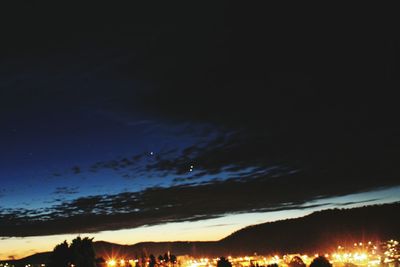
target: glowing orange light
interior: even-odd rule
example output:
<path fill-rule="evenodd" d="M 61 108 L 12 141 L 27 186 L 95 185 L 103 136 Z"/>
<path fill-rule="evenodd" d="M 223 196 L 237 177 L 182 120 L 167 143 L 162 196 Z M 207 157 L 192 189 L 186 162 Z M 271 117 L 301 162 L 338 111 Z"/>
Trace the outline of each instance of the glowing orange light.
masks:
<path fill-rule="evenodd" d="M 111 259 L 107 261 L 107 265 L 110 266 L 116 266 L 117 263 L 115 259 Z"/>

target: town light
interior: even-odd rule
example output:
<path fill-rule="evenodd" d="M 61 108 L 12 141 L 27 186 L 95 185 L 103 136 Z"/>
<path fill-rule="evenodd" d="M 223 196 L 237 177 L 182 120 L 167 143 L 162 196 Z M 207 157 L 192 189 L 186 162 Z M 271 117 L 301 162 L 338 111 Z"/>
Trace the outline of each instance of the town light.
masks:
<path fill-rule="evenodd" d="M 110 266 L 116 266 L 117 263 L 115 259 L 111 259 L 107 261 L 107 265 Z"/>

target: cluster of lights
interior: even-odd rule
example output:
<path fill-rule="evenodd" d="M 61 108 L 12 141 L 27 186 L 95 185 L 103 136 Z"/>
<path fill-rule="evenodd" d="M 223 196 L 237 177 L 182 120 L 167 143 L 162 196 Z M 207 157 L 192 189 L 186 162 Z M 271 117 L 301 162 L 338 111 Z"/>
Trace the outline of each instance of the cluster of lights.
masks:
<path fill-rule="evenodd" d="M 236 257 L 228 256 L 227 259 L 236 267 L 265 266 L 272 264 L 277 264 L 281 266 L 287 266 L 294 257 L 299 257 L 306 265 L 310 264 L 314 257 L 318 257 L 320 255 L 324 255 L 329 261 L 335 265 L 339 265 L 351 263 L 360 266 L 375 266 L 383 263 L 400 262 L 400 246 L 398 241 L 392 239 L 377 245 L 370 241 L 366 243 L 360 242 L 354 243 L 349 249 L 339 245 L 336 250 L 331 254 L 316 254 L 311 257 L 307 255 L 293 254 L 283 255 L 281 258 L 279 255 L 265 256 L 250 256 Z M 179 266 L 186 267 L 215 267 L 220 258 L 198 258 L 198 259 L 186 256 L 178 257 Z M 121 267 L 136 266 L 139 260 L 119 258 L 111 258 L 105 262 L 107 267 Z M 0 267 L 14 267 L 8 263 L 7 263 L 0 263 Z M 147 267 L 150 262 L 146 261 L 143 267 Z M 27 267 L 32 267 L 31 263 L 24 266 Z M 40 267 L 45 267 L 45 264 L 41 264 Z"/>
<path fill-rule="evenodd" d="M 184 261 L 184 266 L 189 267 L 209 267 L 216 266 L 217 260 L 219 259 L 211 259 L 211 260 L 208 258 L 202 258 L 198 259 L 191 259 Z"/>
<path fill-rule="evenodd" d="M 227 259 L 231 262 L 233 266 L 239 266 L 246 267 L 258 265 L 259 266 L 266 266 L 274 263 L 278 264 L 285 260 L 286 255 L 282 258 L 277 255 L 268 257 L 258 256 L 250 256 L 236 257 L 228 256 Z M 180 259 L 181 266 L 188 267 L 213 267 L 217 265 L 219 258 L 215 258 L 211 259 L 207 258 L 203 258 L 197 259 L 192 258 L 188 259 Z"/>
<path fill-rule="evenodd" d="M 13 267 L 16 265 L 11 265 L 8 263 L 3 263 L 5 264 L 0 263 L 0 267 Z M 25 267 L 31 267 L 36 266 L 38 265 L 26 264 Z M 47 265 L 45 264 L 40 264 L 39 266 L 41 267 L 45 267 Z"/>
<path fill-rule="evenodd" d="M 334 263 L 350 263 L 358 265 L 366 265 L 371 266 L 378 265 L 381 261 L 381 257 L 378 252 L 378 247 L 370 241 L 366 243 L 360 242 L 352 244 L 354 245 L 350 249 L 346 249 L 346 248 L 342 246 L 338 246 L 337 251 L 334 252 L 329 259 Z"/>
<path fill-rule="evenodd" d="M 130 260 L 120 259 L 118 260 L 113 258 L 106 261 L 107 266 L 111 267 L 124 266 L 135 266 L 135 265 L 138 261 L 139 260 L 128 259 Z"/>
<path fill-rule="evenodd" d="M 399 242 L 395 240 L 390 240 L 380 244 L 376 244 L 372 241 L 366 242 L 357 242 L 347 248 L 343 246 L 338 246 L 336 251 L 334 251 L 330 254 L 315 254 L 311 256 L 296 254 L 284 255 L 281 257 L 277 255 L 267 256 L 249 256 L 235 257 L 229 256 L 227 259 L 231 262 L 233 266 L 242 267 L 257 266 L 267 266 L 271 264 L 277 264 L 280 266 L 287 266 L 295 256 L 300 258 L 307 265 L 309 265 L 315 257 L 323 256 L 336 266 L 342 266 L 350 263 L 359 266 L 376 266 L 382 263 L 387 263 L 396 261 L 400 261 L 400 251 Z M 191 258 L 191 259 L 181 261 L 183 267 L 209 267 L 216 266 L 218 259 L 195 259 Z"/>
<path fill-rule="evenodd" d="M 384 262 L 387 263 L 387 262 L 400 261 L 400 254 L 399 249 L 400 249 L 398 241 L 392 239 L 388 241 L 383 244 L 383 248 L 386 250 L 383 253 L 385 256 Z"/>

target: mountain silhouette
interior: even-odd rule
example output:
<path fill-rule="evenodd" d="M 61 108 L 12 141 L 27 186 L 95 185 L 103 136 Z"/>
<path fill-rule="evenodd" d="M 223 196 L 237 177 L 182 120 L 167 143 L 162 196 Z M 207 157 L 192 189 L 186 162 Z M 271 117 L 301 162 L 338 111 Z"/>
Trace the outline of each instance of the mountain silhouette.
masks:
<path fill-rule="evenodd" d="M 349 209 L 334 209 L 315 212 L 307 216 L 254 225 L 241 229 L 218 241 L 200 242 L 185 241 L 173 242 L 143 242 L 132 245 L 123 245 L 102 241 L 94 242 L 94 248 L 98 257 L 106 258 L 110 255 L 119 255 L 131 258 L 135 258 L 142 255 L 147 256 L 151 254 L 163 255 L 167 250 L 176 255 L 190 255 L 198 257 L 207 256 L 217 257 L 223 255 L 242 255 L 282 253 L 312 253 L 330 251 L 334 249 L 339 245 L 346 246 L 352 246 L 354 242 L 362 242 L 395 239 L 400 239 L 400 230 L 396 217 L 400 212 L 400 202 L 391 204 L 375 205 Z M 32 255 L 22 259 L 8 262 L 21 267 L 28 263 L 41 263 L 46 262 L 50 252 L 45 252 Z"/>

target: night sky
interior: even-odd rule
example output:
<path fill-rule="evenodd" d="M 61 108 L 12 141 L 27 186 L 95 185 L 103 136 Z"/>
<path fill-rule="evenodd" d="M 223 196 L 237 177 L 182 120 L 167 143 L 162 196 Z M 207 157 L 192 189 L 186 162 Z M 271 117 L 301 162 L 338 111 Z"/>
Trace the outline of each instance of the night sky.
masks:
<path fill-rule="evenodd" d="M 244 6 L 221 2 L 212 6 L 180 5 L 91 6 L 21 4 L 5 7 L 6 15 L 1 17 L 0 76 L 0 260 L 50 249 L 59 242 L 80 234 L 102 240 L 128 244 L 142 241 L 177 240 L 217 240 L 246 225 L 305 215 L 316 210 L 351 207 L 400 201 L 398 100 L 394 93 L 400 84 L 399 38 L 391 29 L 391 16 L 377 16 L 359 9 L 328 13 L 322 9 L 317 15 L 304 6 L 288 8 Z"/>

